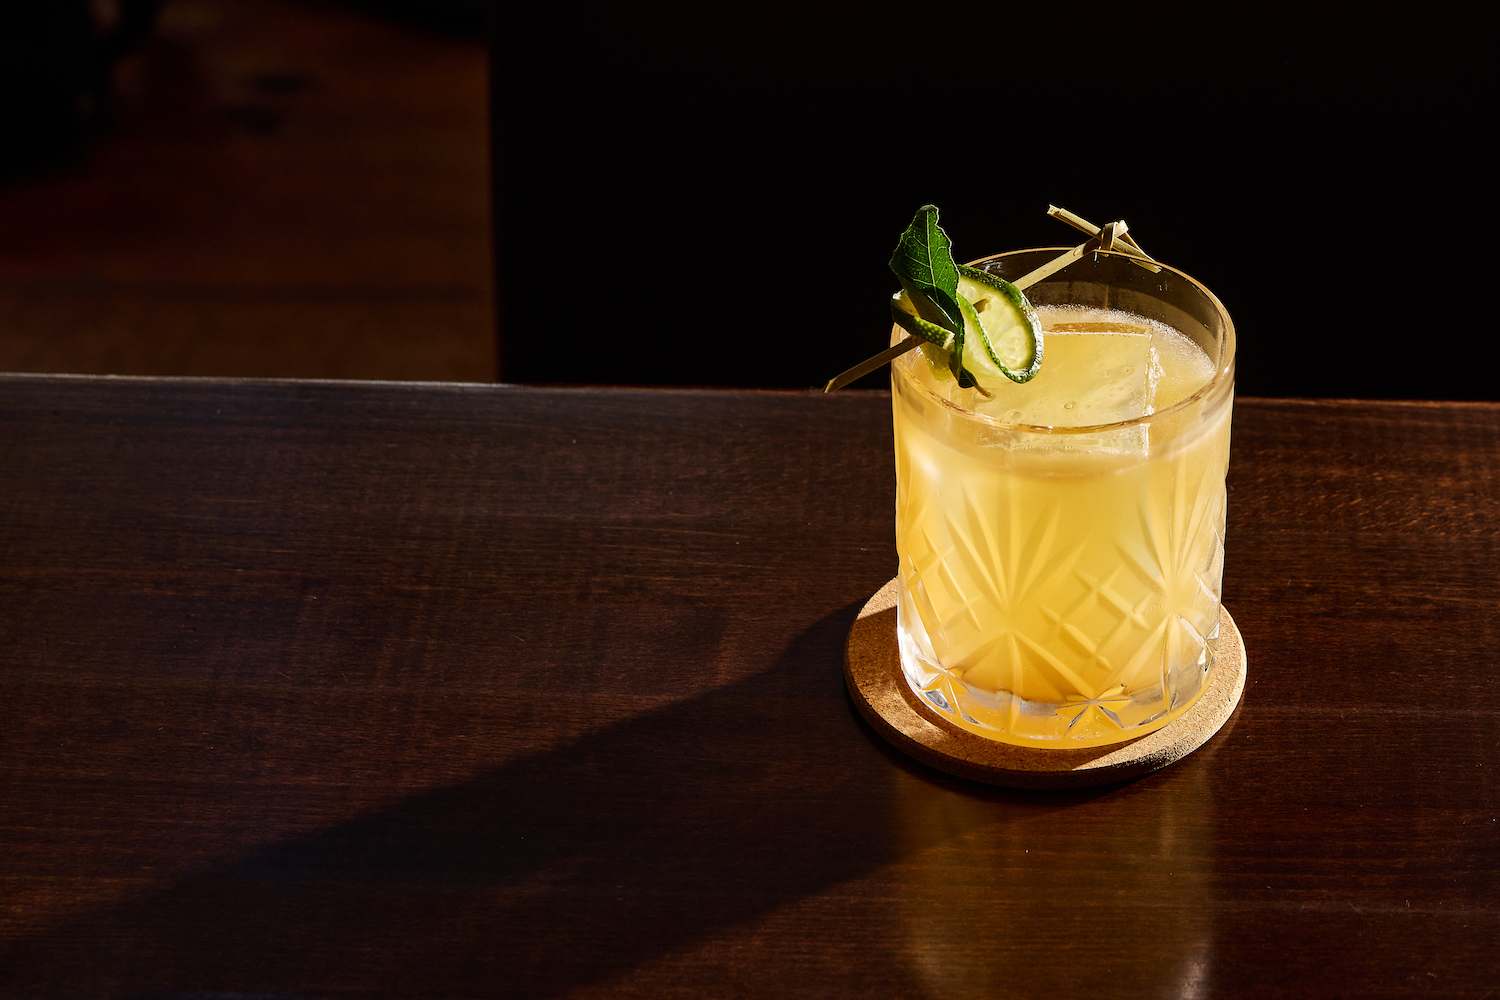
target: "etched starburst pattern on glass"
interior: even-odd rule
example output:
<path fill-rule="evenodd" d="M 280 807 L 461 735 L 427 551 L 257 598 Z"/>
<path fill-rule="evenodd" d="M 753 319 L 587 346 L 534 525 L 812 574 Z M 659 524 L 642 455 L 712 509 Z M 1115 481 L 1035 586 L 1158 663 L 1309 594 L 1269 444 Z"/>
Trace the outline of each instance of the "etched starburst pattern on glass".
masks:
<path fill-rule="evenodd" d="M 1224 469 L 1227 458 L 1227 440 L 1178 449 L 1174 455 L 1121 460 L 1107 475 L 1024 474 L 983 461 L 912 429 L 898 441 L 898 548 L 901 559 L 901 640 L 908 679 L 936 708 L 945 705 L 961 724 L 1035 740 L 1061 740 L 1146 727 L 1194 699 L 1207 675 L 1218 618 L 1225 518 Z"/>

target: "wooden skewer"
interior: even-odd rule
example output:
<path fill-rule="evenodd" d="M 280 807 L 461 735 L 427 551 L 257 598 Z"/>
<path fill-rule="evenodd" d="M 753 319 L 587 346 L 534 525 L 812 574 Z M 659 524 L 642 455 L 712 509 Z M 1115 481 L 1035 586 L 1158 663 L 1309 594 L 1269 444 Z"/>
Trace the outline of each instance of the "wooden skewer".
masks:
<path fill-rule="evenodd" d="M 1047 214 L 1091 236 L 1100 236 L 1101 229 L 1077 215 L 1057 206 L 1049 205 Z M 1124 252 L 1133 252 L 1148 261 L 1154 261 L 1135 241 L 1133 237 L 1126 235 L 1123 240 L 1129 249 Z M 1160 273 L 1160 268 L 1137 260 L 1137 263 L 1154 273 Z"/>
<path fill-rule="evenodd" d="M 828 382 L 824 389 L 825 393 L 832 392 L 875 370 L 905 353 L 917 347 L 922 342 L 922 338 L 908 335 L 905 339 L 876 355 L 847 370 Z"/>
<path fill-rule="evenodd" d="M 1090 250 L 1106 248 L 1102 239 L 1097 236 L 1012 282 L 1018 288 L 1023 290 L 1038 282 L 1079 259 Z M 1125 230 L 1125 223 L 1110 223 L 1111 243 L 1118 248 L 1118 238 Z"/>

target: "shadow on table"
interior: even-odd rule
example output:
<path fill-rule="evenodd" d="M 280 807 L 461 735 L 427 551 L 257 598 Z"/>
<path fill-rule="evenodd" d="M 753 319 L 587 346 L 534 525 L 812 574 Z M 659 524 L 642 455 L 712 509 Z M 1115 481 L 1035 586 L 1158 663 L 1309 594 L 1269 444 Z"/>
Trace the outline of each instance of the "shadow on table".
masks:
<path fill-rule="evenodd" d="M 151 895 L 112 905 L 35 935 L 0 956 L 0 994 L 203 997 L 224 992 L 282 995 L 491 992 L 530 997 L 560 996 L 879 868 L 983 825 L 1031 818 L 1109 793 L 1107 789 L 1058 794 L 1010 792 L 965 784 L 908 761 L 881 743 L 850 707 L 835 664 L 857 605 L 821 620 L 792 644 L 770 671 L 610 727 L 569 746 L 508 764 L 465 784 L 413 797 L 392 809 L 183 877 Z M 949 802 L 940 822 L 911 822 L 913 788 L 924 800 Z"/>

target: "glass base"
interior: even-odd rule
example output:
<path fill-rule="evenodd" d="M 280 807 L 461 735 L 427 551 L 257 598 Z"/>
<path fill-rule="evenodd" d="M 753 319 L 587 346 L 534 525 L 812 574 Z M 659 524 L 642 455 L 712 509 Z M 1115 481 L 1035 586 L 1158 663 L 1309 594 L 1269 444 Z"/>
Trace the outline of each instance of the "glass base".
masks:
<path fill-rule="evenodd" d="M 1111 745 L 1132 740 L 1160 729 L 1188 711 L 1209 686 L 1214 664 L 1213 649 L 1218 637 L 1217 608 L 1214 628 L 1194 660 L 1178 665 L 1166 673 L 1163 683 L 1148 689 L 1089 697 L 1082 695 L 1060 702 L 1030 701 L 1011 692 L 976 689 L 940 665 L 904 582 L 900 579 L 897 606 L 897 636 L 902 672 L 908 686 L 927 707 L 950 723 L 976 735 L 1012 745 L 1035 748 L 1078 749 Z"/>

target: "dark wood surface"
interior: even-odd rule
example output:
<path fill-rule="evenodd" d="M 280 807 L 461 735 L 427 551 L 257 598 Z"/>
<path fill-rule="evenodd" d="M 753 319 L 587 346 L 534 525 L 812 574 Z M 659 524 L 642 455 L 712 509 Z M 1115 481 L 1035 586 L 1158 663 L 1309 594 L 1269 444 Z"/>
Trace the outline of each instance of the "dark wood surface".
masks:
<path fill-rule="evenodd" d="M 1022 793 L 967 784 L 899 756 L 862 723 L 843 690 L 840 647 L 858 608 L 894 571 L 889 397 L 880 392 L 554 390 L 493 386 L 4 376 L 0 391 L 0 997 L 1204 997 L 1493 996 L 1500 967 L 1497 675 L 1500 406 L 1241 400 L 1235 416 L 1225 594 L 1249 651 L 1243 706 L 1218 737 L 1183 762 L 1132 783 L 1072 793 Z"/>

